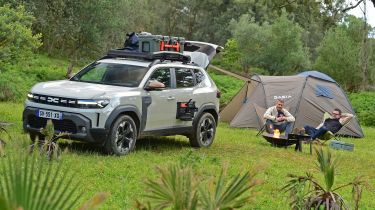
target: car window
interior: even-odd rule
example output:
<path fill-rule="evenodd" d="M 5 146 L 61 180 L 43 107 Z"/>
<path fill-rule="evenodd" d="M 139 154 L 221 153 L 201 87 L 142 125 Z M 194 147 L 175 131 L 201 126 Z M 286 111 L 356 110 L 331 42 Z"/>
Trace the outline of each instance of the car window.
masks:
<path fill-rule="evenodd" d="M 148 67 L 137 66 L 124 64 L 102 63 L 97 63 L 88 66 L 70 80 L 77 81 L 96 83 L 102 84 L 117 85 L 131 87 L 137 87 L 141 81 L 148 70 Z"/>
<path fill-rule="evenodd" d="M 82 81 L 87 81 L 92 82 L 97 81 L 101 81 L 101 80 L 103 76 L 106 71 L 106 66 L 102 65 L 92 65 L 94 66 L 89 66 L 91 70 L 86 72 L 86 73 L 81 76 L 80 79 Z"/>
<path fill-rule="evenodd" d="M 183 68 L 179 69 L 175 69 L 176 81 L 176 87 L 178 88 L 193 87 L 194 85 L 194 78 L 191 69 L 186 69 Z"/>
<path fill-rule="evenodd" d="M 202 82 L 203 80 L 204 82 L 205 76 L 202 71 L 198 69 L 194 69 L 193 71 L 196 79 L 196 83 L 198 84 Z"/>
<path fill-rule="evenodd" d="M 171 78 L 170 69 L 168 68 L 162 68 L 154 71 L 150 77 L 149 80 L 155 80 L 164 84 L 165 86 L 165 88 L 171 88 Z"/>

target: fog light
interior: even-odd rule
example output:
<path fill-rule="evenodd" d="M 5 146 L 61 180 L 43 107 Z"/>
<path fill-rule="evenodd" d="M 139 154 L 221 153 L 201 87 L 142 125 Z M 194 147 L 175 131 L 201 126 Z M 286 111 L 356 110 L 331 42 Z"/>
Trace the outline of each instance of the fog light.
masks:
<path fill-rule="evenodd" d="M 86 131 L 87 131 L 85 126 L 82 126 L 80 130 L 81 130 L 82 133 L 86 133 Z"/>

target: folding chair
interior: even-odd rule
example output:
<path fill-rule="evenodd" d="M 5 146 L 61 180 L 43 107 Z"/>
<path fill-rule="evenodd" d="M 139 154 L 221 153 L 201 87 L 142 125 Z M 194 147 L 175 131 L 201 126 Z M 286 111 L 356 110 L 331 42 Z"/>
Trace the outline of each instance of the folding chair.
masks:
<path fill-rule="evenodd" d="M 254 103 L 254 106 L 256 113 L 258 117 L 259 124 L 263 124 L 262 125 L 259 130 L 256 136 L 258 137 L 261 134 L 266 130 L 266 121 L 263 117 L 263 115 L 266 111 L 266 109 Z"/>
<path fill-rule="evenodd" d="M 341 139 L 339 134 L 338 133 L 352 120 L 348 120 L 345 124 L 343 124 L 339 131 L 335 132 L 337 133 L 330 132 L 332 131 L 327 131 L 325 134 L 320 137 L 319 136 L 319 140 L 325 141 L 321 144 L 325 144 L 328 141 L 332 139 L 336 140 L 337 141 L 342 141 L 342 139 Z M 323 116 L 323 121 L 330 117 L 331 117 L 329 113 L 325 112 Z"/>
<path fill-rule="evenodd" d="M 263 124 L 263 125 L 259 130 L 256 136 L 257 137 L 261 134 L 266 130 L 266 123 Z"/>

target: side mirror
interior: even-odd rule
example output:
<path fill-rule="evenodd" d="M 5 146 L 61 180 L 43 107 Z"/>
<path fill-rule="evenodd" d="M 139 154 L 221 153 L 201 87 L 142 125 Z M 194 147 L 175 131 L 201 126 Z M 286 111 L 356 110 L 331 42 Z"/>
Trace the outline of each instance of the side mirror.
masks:
<path fill-rule="evenodd" d="M 151 80 L 151 82 L 150 80 L 144 89 L 148 91 L 157 90 L 161 90 L 165 89 L 165 85 L 164 84 L 160 82 L 155 80 Z"/>

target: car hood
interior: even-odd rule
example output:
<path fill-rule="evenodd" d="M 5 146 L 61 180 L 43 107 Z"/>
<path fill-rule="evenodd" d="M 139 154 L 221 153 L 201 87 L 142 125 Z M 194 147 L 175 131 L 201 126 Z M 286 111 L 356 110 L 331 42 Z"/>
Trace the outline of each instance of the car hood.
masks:
<path fill-rule="evenodd" d="M 129 91 L 135 90 L 137 88 L 132 88 L 120 86 L 106 85 L 90 83 L 73 81 L 65 80 L 61 80 L 59 81 L 55 81 L 38 83 L 32 88 L 31 92 L 35 94 L 63 97 L 70 98 L 89 99 L 93 99 L 110 96 L 122 93 Z"/>

